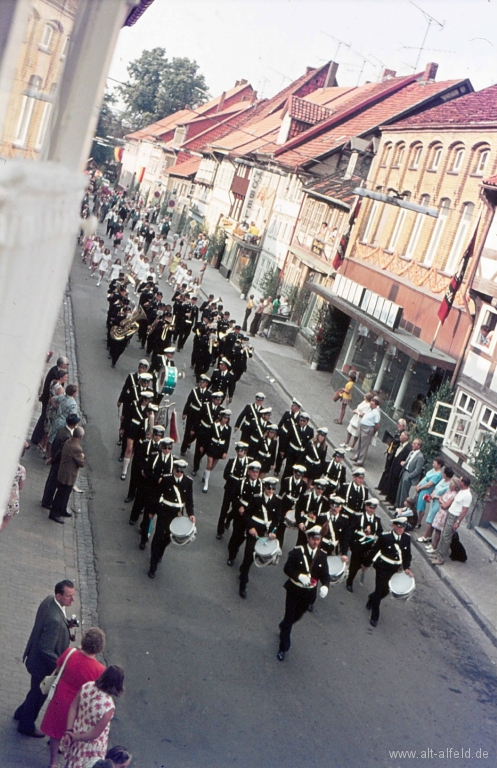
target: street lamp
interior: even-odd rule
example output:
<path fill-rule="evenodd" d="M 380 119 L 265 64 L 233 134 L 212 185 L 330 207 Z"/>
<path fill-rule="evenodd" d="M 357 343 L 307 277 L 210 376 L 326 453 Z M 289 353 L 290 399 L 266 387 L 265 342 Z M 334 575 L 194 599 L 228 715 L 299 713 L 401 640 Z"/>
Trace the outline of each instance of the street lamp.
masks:
<path fill-rule="evenodd" d="M 391 195 L 386 195 L 376 191 L 368 190 L 364 188 L 354 188 L 354 194 L 362 197 L 366 197 L 371 199 L 393 205 L 402 208 L 424 214 L 438 219 L 439 214 L 437 209 L 416 204 L 404 199 L 394 188 L 388 191 L 396 193 Z"/>

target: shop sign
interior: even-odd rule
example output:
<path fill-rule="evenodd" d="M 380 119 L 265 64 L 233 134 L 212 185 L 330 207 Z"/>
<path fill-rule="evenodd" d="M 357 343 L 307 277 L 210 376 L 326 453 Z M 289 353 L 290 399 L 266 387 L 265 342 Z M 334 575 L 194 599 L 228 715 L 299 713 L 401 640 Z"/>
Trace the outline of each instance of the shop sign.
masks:
<path fill-rule="evenodd" d="M 399 325 L 403 312 L 402 307 L 342 275 L 337 275 L 332 287 L 333 293 L 344 300 L 354 305 L 365 313 L 390 329 L 395 330 Z"/>

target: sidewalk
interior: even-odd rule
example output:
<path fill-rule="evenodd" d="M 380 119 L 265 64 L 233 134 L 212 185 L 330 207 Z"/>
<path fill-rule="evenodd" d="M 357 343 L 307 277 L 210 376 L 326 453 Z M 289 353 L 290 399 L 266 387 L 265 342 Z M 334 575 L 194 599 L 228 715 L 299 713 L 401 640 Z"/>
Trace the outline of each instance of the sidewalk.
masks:
<path fill-rule="evenodd" d="M 0 595 L 0 625 L 2 629 L 2 641 L 0 645 L 0 662 L 2 670 L 2 696 L 0 702 L 0 765 L 4 768 L 36 768 L 49 762 L 47 740 L 27 738 L 18 734 L 12 715 L 29 690 L 30 678 L 22 662 L 22 655 L 30 633 L 38 605 L 53 589 L 57 582 L 65 578 L 73 580 L 76 586 L 76 600 L 69 613 L 77 614 L 82 627 L 87 627 L 96 622 L 96 585 L 93 564 L 93 553 L 86 498 L 88 494 L 73 494 L 70 505 L 77 508 L 72 520 L 67 520 L 64 526 L 54 524 L 47 519 L 48 513 L 40 504 L 48 469 L 37 448 L 32 445 L 21 460 L 27 474 L 26 484 L 20 496 L 20 514 L 14 517 L 0 536 L 0 573 L 2 584 Z M 60 312 L 52 342 L 53 355 L 49 364 L 45 366 L 44 376 L 60 354 L 70 359 L 70 382 L 78 383 L 78 378 L 72 329 L 72 315 L 70 301 L 66 295 Z M 38 418 L 41 407 L 37 401 L 28 438 Z M 88 489 L 86 477 L 81 476 L 78 481 L 81 488 Z M 77 642 L 81 637 L 81 630 L 77 630 Z M 33 390 L 37 391 L 38 383 L 34 382 Z"/>
<path fill-rule="evenodd" d="M 328 435 L 330 446 L 335 447 L 345 440 L 347 415 L 342 426 L 335 424 L 334 420 L 339 415 L 340 405 L 332 400 L 333 392 L 329 373 L 311 370 L 294 348 L 274 343 L 258 336 L 250 340 L 254 350 L 254 357 L 266 368 L 268 383 L 265 392 L 269 405 L 271 401 L 270 386 L 278 386 L 288 396 L 289 402 L 295 395 L 304 405 L 305 410 L 309 412 L 314 427 L 325 426 L 329 429 Z M 485 543 L 472 531 L 463 526 L 459 533 L 468 555 L 468 561 L 464 563 L 449 561 L 442 567 L 432 565 L 423 545 L 417 542 L 418 531 L 411 538 L 418 555 L 424 559 L 444 582 L 493 643 L 497 646 L 497 602 L 495 598 L 495 586 L 497 574 L 497 564 Z M 211 293 L 222 298 L 224 307 L 231 312 L 231 317 L 239 321 L 243 319 L 246 301 L 240 299 L 237 289 L 215 269 L 207 267 L 202 284 L 202 292 L 207 296 Z M 385 446 L 380 442 L 376 448 L 370 449 L 366 461 L 366 483 L 371 490 L 376 487 L 383 470 L 385 458 Z M 198 273 L 200 262 L 193 260 L 187 264 L 192 267 L 194 274 Z M 345 458 L 350 474 L 352 451 Z M 384 522 L 389 518 L 388 513 L 383 509 Z"/>

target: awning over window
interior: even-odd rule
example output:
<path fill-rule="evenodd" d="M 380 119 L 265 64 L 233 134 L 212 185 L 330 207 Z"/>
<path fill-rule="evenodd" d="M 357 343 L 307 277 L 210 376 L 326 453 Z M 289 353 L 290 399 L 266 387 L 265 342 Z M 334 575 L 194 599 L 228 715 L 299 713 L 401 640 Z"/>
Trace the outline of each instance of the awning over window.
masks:
<path fill-rule="evenodd" d="M 437 366 L 449 371 L 454 370 L 457 362 L 454 358 L 436 349 L 430 350 L 430 345 L 403 329 L 391 330 L 360 309 L 334 294 L 331 289 L 308 282 L 306 286 L 326 301 L 339 309 L 343 312 L 375 333 L 381 336 L 389 343 L 396 346 L 398 350 L 403 352 L 416 362 L 425 363 L 432 366 Z"/>

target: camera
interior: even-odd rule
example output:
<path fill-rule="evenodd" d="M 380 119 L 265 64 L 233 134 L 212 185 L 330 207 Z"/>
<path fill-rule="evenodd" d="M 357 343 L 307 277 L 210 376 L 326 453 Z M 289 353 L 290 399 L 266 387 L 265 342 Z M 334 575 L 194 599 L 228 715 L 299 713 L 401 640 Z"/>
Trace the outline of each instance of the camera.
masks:
<path fill-rule="evenodd" d="M 79 628 L 80 624 L 79 619 L 78 621 L 77 615 L 73 614 L 68 622 L 70 628 Z"/>

